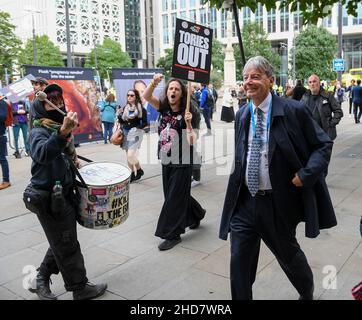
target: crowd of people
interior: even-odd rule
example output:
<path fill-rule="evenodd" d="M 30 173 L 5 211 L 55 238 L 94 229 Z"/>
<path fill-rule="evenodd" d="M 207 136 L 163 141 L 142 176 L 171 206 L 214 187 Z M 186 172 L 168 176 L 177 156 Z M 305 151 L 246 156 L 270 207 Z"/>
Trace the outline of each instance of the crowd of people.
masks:
<path fill-rule="evenodd" d="M 230 233 L 230 281 L 232 298 L 247 300 L 253 298 L 252 287 L 255 281 L 261 240 L 266 244 L 299 294 L 301 300 L 312 300 L 314 289 L 313 273 L 307 259 L 296 238 L 296 229 L 299 222 L 304 221 L 306 237 L 315 238 L 324 229 L 334 227 L 337 222 L 326 181 L 333 143 L 337 136 L 336 127 L 343 116 L 341 104 L 346 91 L 337 85 L 335 93 L 326 91 L 315 73 L 309 77 L 307 90 L 299 80 L 295 87 L 286 90 L 284 98 L 274 90 L 275 76 L 274 69 L 265 58 L 258 56 L 248 60 L 243 69 L 243 80 L 238 92 L 228 89 L 223 94 L 221 120 L 228 122 L 235 121 L 235 142 L 234 169 L 229 178 L 221 219 L 219 237 L 225 241 Z M 61 273 L 66 290 L 72 292 L 75 300 L 92 299 L 103 295 L 107 288 L 105 283 L 93 284 L 88 281 L 83 257 L 77 235 L 76 222 L 80 200 L 74 169 L 80 166 L 74 143 L 73 132 L 78 125 L 77 113 L 66 110 L 62 87 L 56 84 L 49 84 L 43 77 L 33 80 L 34 92 L 43 91 L 50 103 L 35 96 L 30 99 L 12 104 L 14 136 L 16 140 L 22 130 L 26 156 L 32 159 L 30 183 L 24 191 L 24 205 L 36 214 L 49 243 L 49 247 L 38 270 L 35 287 L 29 290 L 44 300 L 57 300 L 50 288 L 51 275 Z M 124 139 L 121 147 L 126 153 L 128 166 L 131 172 L 130 182 L 140 180 L 144 173 L 137 156 L 143 140 L 144 128 L 148 126 L 146 102 L 158 112 L 158 137 L 157 154 L 161 164 L 164 201 L 159 214 L 155 235 L 163 240 L 157 245 L 160 251 L 170 250 L 182 241 L 181 235 L 188 229 L 198 229 L 207 211 L 191 194 L 192 180 L 200 180 L 200 156 L 196 151 L 202 114 L 207 128 L 206 136 L 212 135 L 211 125 L 218 95 L 212 84 L 192 85 L 190 94 L 181 80 L 172 78 L 166 83 L 163 94 L 159 97 L 153 93 L 163 79 L 163 74 L 155 74 L 151 82 L 145 87 L 128 88 L 125 106 L 118 105 L 112 92 L 99 105 L 104 130 L 103 135 L 105 145 L 111 140 L 115 123 L 122 128 Z M 10 186 L 9 171 L 6 155 L 7 145 L 5 121 L 7 109 L 5 99 L 0 99 L 0 158 L 3 174 L 2 190 Z M 356 123 L 360 121 L 362 105 L 361 80 L 347 88 L 354 108 Z M 57 200 L 51 190 L 60 185 L 62 189 Z M 236 114 L 232 105 L 236 98 L 239 108 Z M 17 142 L 15 142 L 15 156 L 20 153 Z M 191 93 L 190 105 L 186 102 Z M 55 110 L 52 103 L 60 109 Z"/>

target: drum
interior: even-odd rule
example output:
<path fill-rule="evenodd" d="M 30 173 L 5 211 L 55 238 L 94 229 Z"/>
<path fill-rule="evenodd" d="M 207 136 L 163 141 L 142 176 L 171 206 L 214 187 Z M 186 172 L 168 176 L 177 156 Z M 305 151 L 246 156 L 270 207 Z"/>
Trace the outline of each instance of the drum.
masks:
<path fill-rule="evenodd" d="M 129 212 L 129 188 L 131 172 L 128 168 L 118 163 L 110 162 L 93 162 L 83 166 L 79 171 L 87 187 L 77 187 L 81 195 L 81 200 L 79 212 L 77 219 L 78 223 L 87 228 L 98 230 L 111 228 L 120 225 L 128 218 Z"/>

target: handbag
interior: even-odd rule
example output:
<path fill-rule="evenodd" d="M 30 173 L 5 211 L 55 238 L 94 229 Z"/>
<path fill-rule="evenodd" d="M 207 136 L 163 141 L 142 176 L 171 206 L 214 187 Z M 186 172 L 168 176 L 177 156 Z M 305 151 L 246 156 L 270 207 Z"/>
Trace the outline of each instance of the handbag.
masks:
<path fill-rule="evenodd" d="M 120 126 L 117 125 L 117 127 L 115 131 L 113 133 L 110 139 L 110 141 L 113 145 L 120 146 L 123 144 L 124 139 L 124 135 L 122 130 Z"/>
<path fill-rule="evenodd" d="M 50 191 L 43 190 L 34 188 L 31 183 L 29 184 L 24 191 L 23 196 L 23 201 L 25 205 L 26 208 L 30 211 L 36 214 L 45 214 L 50 208 L 50 203 L 51 195 Z"/>

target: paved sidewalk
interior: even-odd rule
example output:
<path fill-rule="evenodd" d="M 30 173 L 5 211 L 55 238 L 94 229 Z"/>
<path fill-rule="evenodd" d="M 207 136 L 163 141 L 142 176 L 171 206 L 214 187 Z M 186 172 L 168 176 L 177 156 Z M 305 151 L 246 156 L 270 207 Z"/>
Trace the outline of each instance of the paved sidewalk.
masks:
<path fill-rule="evenodd" d="M 108 290 L 101 299 L 111 300 L 118 299 L 198 299 L 213 300 L 230 299 L 229 274 L 229 243 L 218 239 L 219 222 L 228 178 L 227 172 L 233 152 L 233 123 L 220 122 L 220 106 L 212 125 L 217 131 L 216 135 L 204 138 L 202 145 L 206 162 L 202 168 L 202 183 L 192 189 L 192 194 L 208 211 L 198 230 L 187 230 L 182 237 L 182 242 L 170 251 L 160 252 L 157 247 L 160 241 L 154 234 L 158 217 L 163 201 L 161 170 L 156 158 L 156 147 L 157 137 L 155 133 L 146 135 L 140 152 L 145 174 L 142 180 L 130 186 L 130 214 L 128 220 L 121 226 L 105 231 L 95 231 L 78 226 L 79 239 L 84 256 L 88 276 L 93 282 L 104 281 L 108 283 Z M 323 300 L 352 300 L 351 288 L 362 280 L 362 242 L 359 232 L 359 220 L 361 215 L 362 197 L 362 125 L 354 123 L 354 119 L 346 114 L 338 127 L 338 137 L 335 143 L 327 181 L 338 219 L 338 226 L 322 232 L 317 239 L 304 238 L 304 224 L 300 224 L 297 231 L 299 241 L 311 265 L 315 279 L 315 298 Z M 12 187 L 0 192 L 0 299 L 39 299 L 22 287 L 27 282 L 30 270 L 23 267 L 39 265 L 48 247 L 45 236 L 35 215 L 27 211 L 22 202 L 22 193 L 30 178 L 31 158 L 16 159 L 10 155 L 9 160 Z M 299 295 L 289 282 L 274 257 L 266 247 L 262 245 L 254 291 L 254 299 L 276 299 L 295 300 Z M 77 149 L 78 153 L 95 161 L 105 160 L 126 163 L 124 152 L 115 146 L 101 142 L 82 145 Z M 72 300 L 72 294 L 65 292 L 61 275 L 53 276 L 52 290 L 61 299 Z M 327 289 L 328 277 L 332 278 L 332 288 Z M 222 129 L 228 129 L 228 143 Z M 349 113 L 345 104 L 344 111 Z"/>

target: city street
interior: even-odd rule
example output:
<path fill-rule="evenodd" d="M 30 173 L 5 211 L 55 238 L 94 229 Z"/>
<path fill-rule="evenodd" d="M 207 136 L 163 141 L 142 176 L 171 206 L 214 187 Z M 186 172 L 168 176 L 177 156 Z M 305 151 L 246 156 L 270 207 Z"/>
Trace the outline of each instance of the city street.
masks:
<path fill-rule="evenodd" d="M 186 231 L 182 238 L 182 242 L 169 251 L 160 252 L 157 247 L 162 240 L 154 236 L 158 217 L 163 201 L 161 166 L 156 159 L 157 133 L 146 134 L 139 155 L 145 174 L 141 180 L 130 185 L 130 214 L 124 224 L 109 230 L 90 230 L 78 225 L 79 240 L 84 257 L 88 278 L 93 282 L 108 282 L 108 291 L 100 299 L 109 300 L 138 299 L 161 300 L 223 300 L 231 298 L 229 280 L 229 243 L 218 238 L 219 223 L 233 154 L 233 123 L 220 122 L 220 104 L 212 124 L 215 135 L 202 138 L 201 145 L 205 162 L 202 167 L 201 184 L 192 188 L 192 194 L 207 211 L 199 229 Z M 348 116 L 347 101 L 343 105 L 344 116 L 337 128 L 338 137 L 335 142 L 327 180 L 339 224 L 330 230 L 323 230 L 317 239 L 304 238 L 304 223 L 299 224 L 297 232 L 299 242 L 306 255 L 314 273 L 315 289 L 315 300 L 352 300 L 351 288 L 362 280 L 362 241 L 359 231 L 362 202 L 362 124 L 355 124 L 353 117 Z M 48 247 L 47 241 L 36 216 L 25 208 L 22 199 L 22 194 L 30 178 L 31 158 L 25 156 L 16 160 L 9 148 L 9 159 L 11 187 L 0 192 L 0 299 L 15 299 L 38 300 L 37 296 L 24 288 L 29 281 L 30 271 L 39 266 Z M 262 244 L 256 280 L 253 288 L 255 300 L 297 300 L 299 296 L 268 249 Z M 78 154 L 96 161 L 115 161 L 126 164 L 125 152 L 118 147 L 100 141 L 82 145 L 77 150 Z M 53 275 L 51 290 L 62 300 L 72 300 L 72 294 L 65 291 L 61 275 Z M 202 133 L 207 132 L 202 119 Z"/>

